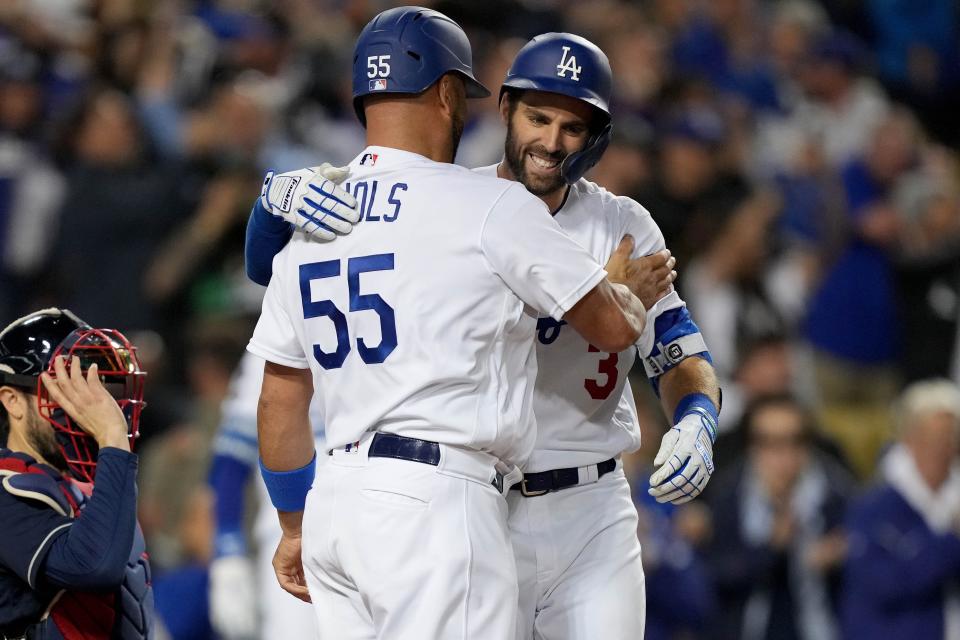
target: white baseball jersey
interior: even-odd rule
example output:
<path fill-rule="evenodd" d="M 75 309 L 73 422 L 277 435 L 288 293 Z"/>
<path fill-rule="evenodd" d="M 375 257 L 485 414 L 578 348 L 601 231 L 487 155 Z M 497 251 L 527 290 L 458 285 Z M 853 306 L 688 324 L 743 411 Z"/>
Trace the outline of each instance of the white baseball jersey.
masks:
<path fill-rule="evenodd" d="M 536 364 L 533 340 L 537 315 L 559 318 L 605 277 L 605 271 L 590 254 L 565 234 L 538 200 L 517 183 L 486 177 L 454 165 L 437 163 L 416 154 L 383 147 L 368 147 L 350 164 L 351 180 L 346 186 L 356 197 L 364 217 L 352 234 L 325 245 L 297 233 L 275 258 L 260 320 L 247 349 L 277 364 L 312 370 L 316 392 L 322 396 L 328 448 L 338 448 L 360 440 L 365 431 L 378 430 L 485 451 L 521 466 L 534 446 L 535 424 L 531 405 Z"/>
<path fill-rule="evenodd" d="M 543 316 L 538 322 L 537 355 L 539 370 L 535 385 L 534 404 L 538 433 L 534 451 L 524 471 L 531 472 L 593 464 L 640 447 L 640 434 L 635 401 L 627 378 L 636 358 L 636 348 L 613 354 L 600 352 L 565 323 Z M 566 201 L 554 217 L 566 233 L 585 248 L 601 264 L 605 264 L 627 233 L 635 239 L 634 257 L 651 254 L 666 248 L 663 235 L 645 208 L 630 198 L 615 195 L 582 178 L 570 188 Z M 656 318 L 665 311 L 685 306 L 674 291 L 659 301 L 648 313 L 645 328 L 638 344 L 645 355 L 654 345 Z M 484 175 L 496 175 L 496 165 L 473 170 Z"/>

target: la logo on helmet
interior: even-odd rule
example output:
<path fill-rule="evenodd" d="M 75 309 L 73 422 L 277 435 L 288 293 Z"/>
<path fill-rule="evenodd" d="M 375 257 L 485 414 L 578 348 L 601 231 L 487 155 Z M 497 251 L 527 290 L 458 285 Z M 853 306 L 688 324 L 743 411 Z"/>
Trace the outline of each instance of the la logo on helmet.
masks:
<path fill-rule="evenodd" d="M 565 78 L 568 71 L 571 73 L 571 79 L 575 81 L 579 81 L 579 75 L 582 71 L 582 67 L 577 65 L 576 56 L 574 55 L 568 55 L 570 50 L 570 46 L 563 46 L 562 49 L 563 50 L 560 63 L 557 66 L 557 76 Z"/>

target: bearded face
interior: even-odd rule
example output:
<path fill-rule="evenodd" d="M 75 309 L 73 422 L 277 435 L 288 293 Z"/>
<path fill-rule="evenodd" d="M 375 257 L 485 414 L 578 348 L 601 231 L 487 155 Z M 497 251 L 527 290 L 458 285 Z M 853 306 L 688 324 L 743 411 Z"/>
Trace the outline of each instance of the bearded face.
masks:
<path fill-rule="evenodd" d="M 505 162 L 513 177 L 520 182 L 534 195 L 545 196 L 565 188 L 566 184 L 561 174 L 561 164 L 567 156 L 583 149 L 589 137 L 589 124 L 593 116 L 592 107 L 581 101 L 567 96 L 531 90 L 519 94 L 507 95 L 508 105 L 506 113 L 507 131 L 505 146 Z"/>
<path fill-rule="evenodd" d="M 69 468 L 61 447 L 57 441 L 53 427 L 44 419 L 40 416 L 38 410 L 34 409 L 28 413 L 28 439 L 30 444 L 47 463 L 61 471 L 68 471 Z"/>

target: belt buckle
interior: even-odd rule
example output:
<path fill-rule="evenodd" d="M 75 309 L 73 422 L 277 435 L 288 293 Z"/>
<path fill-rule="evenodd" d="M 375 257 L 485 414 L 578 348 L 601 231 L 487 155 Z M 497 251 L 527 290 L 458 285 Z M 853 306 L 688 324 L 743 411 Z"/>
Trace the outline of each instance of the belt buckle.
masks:
<path fill-rule="evenodd" d="M 546 489 L 537 491 L 531 491 L 527 489 L 525 476 L 520 483 L 520 488 L 521 494 L 525 497 L 536 497 L 544 495 L 549 493 L 550 489 Z"/>

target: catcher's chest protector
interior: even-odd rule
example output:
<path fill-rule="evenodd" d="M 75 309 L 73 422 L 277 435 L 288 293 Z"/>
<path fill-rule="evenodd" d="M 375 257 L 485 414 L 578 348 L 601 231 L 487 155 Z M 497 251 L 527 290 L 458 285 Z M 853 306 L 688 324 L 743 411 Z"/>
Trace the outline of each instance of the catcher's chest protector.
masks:
<path fill-rule="evenodd" d="M 150 569 L 143 535 L 138 524 L 126 568 L 123 582 L 115 592 L 102 593 L 61 590 L 54 596 L 40 620 L 26 630 L 24 638 L 30 640 L 152 640 L 155 636 L 153 628 L 154 608 Z M 1 456 L 0 461 L 3 489 L 21 498 L 38 502 L 69 517 L 81 517 L 83 508 L 92 492 L 92 485 L 55 477 L 41 467 L 17 457 Z"/>

